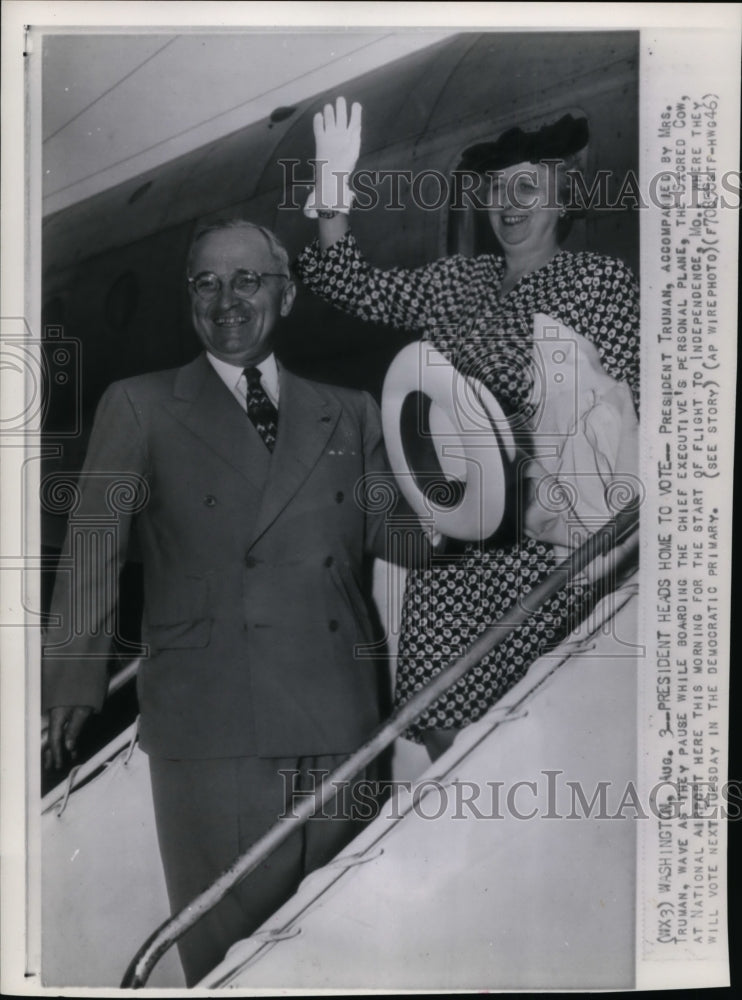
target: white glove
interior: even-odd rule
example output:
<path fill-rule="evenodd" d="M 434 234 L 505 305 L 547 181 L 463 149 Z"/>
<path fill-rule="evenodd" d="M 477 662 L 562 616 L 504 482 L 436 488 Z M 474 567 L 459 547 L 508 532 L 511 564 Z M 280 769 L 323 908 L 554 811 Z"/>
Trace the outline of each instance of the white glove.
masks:
<path fill-rule="evenodd" d="M 348 122 L 346 102 L 343 97 L 338 97 L 335 110 L 331 104 L 325 105 L 323 112 L 318 112 L 313 119 L 315 142 L 315 186 L 311 191 L 304 208 L 304 214 L 311 218 L 317 218 L 318 211 L 333 211 L 349 215 L 354 195 L 350 189 L 349 180 L 359 158 L 361 135 L 361 105 L 357 102 L 352 105 L 350 120 Z"/>

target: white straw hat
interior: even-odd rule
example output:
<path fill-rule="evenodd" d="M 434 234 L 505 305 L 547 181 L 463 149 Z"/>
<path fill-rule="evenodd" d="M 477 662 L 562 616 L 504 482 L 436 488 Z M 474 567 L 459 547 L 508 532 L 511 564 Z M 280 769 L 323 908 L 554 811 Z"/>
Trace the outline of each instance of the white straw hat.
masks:
<path fill-rule="evenodd" d="M 508 421 L 494 397 L 481 382 L 456 370 L 451 363 L 428 343 L 423 341 L 408 345 L 395 358 L 386 376 L 382 396 L 382 424 L 389 460 L 401 491 L 417 515 L 425 519 L 433 519 L 437 530 L 454 539 L 470 541 L 489 538 L 497 530 L 505 514 L 507 471 L 515 458 L 516 446 Z"/>

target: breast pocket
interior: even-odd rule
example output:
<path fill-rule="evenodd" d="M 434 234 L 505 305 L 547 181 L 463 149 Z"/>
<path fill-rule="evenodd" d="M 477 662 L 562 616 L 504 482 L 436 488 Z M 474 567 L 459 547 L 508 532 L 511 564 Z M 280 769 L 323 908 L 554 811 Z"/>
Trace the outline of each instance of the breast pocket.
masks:
<path fill-rule="evenodd" d="M 209 612 L 210 579 L 204 577 L 183 576 L 168 587 L 160 586 L 145 595 L 145 628 L 149 644 L 156 650 L 187 648 L 202 648 L 209 644 L 213 619 Z"/>

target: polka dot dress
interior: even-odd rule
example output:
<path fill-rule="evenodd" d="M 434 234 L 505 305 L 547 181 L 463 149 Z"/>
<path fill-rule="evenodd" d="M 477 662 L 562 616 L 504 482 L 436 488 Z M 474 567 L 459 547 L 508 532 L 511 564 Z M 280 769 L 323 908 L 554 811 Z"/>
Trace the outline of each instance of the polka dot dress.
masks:
<path fill-rule="evenodd" d="M 620 261 L 596 254 L 559 251 L 545 266 L 523 278 L 506 296 L 499 293 L 505 261 L 492 255 L 446 258 L 420 268 L 382 271 L 366 263 L 350 233 L 323 254 L 316 243 L 304 250 L 297 262 L 298 273 L 309 289 L 359 318 L 419 332 L 461 371 L 483 381 L 516 424 L 527 418 L 533 389 L 532 341 L 534 312 L 543 313 L 569 326 L 595 344 L 606 373 L 629 384 L 638 410 L 638 289 L 631 271 Z M 493 543 L 461 545 L 459 552 L 435 561 L 430 569 L 409 572 L 403 608 L 395 702 L 401 705 L 488 628 L 495 628 L 502 614 L 543 579 L 556 566 L 552 546 L 527 537 L 503 543 L 498 534 Z M 420 742 L 424 729 L 460 727 L 478 719 L 525 673 L 532 662 L 570 633 L 596 601 L 591 587 L 570 584 L 442 696 L 413 726 L 407 735 Z"/>

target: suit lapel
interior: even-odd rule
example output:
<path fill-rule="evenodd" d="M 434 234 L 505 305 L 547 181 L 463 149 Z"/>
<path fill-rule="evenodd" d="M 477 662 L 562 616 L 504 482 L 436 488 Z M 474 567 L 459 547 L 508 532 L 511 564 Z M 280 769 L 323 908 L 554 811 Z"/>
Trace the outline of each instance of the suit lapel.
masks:
<path fill-rule="evenodd" d="M 170 413 L 213 452 L 235 469 L 261 494 L 265 486 L 270 465 L 270 455 L 244 412 L 214 370 L 203 354 L 178 371 L 172 398 L 165 404 Z"/>
<path fill-rule="evenodd" d="M 323 395 L 313 386 L 282 368 L 280 372 L 280 390 L 278 432 L 269 475 L 256 524 L 253 543 L 262 535 L 296 494 L 321 457 L 341 415 L 341 406 L 330 398 Z"/>

